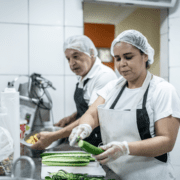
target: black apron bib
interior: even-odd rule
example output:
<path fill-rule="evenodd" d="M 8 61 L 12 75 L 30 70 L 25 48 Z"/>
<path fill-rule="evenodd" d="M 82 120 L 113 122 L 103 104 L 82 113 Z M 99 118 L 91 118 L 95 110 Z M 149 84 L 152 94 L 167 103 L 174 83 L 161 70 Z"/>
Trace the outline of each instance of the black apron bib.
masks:
<path fill-rule="evenodd" d="M 76 105 L 77 113 L 76 119 L 78 119 L 86 112 L 89 107 L 87 103 L 85 102 L 84 97 L 84 93 L 82 88 L 78 88 L 78 85 L 79 83 L 76 84 L 76 89 L 74 95 L 74 100 Z M 95 146 L 97 146 L 102 142 L 100 130 L 100 127 L 99 126 L 95 128 L 92 132 L 89 137 L 85 138 L 84 140 L 94 145 Z M 83 88 L 86 85 L 89 79 L 88 79 L 84 81 Z"/>
<path fill-rule="evenodd" d="M 137 125 L 140 136 L 142 140 L 150 138 L 152 138 L 151 133 L 150 135 L 149 125 L 150 127 L 150 122 L 148 114 L 146 108 L 147 94 L 148 96 L 149 85 L 143 97 L 143 100 L 142 109 L 137 109 Z M 110 109 L 114 109 L 114 108 L 121 96 L 124 90 L 128 83 L 126 82 L 124 86 L 122 88 L 115 100 L 111 106 Z M 154 157 L 160 161 L 165 162 L 167 162 L 167 153 L 164 154 L 156 157 Z"/>

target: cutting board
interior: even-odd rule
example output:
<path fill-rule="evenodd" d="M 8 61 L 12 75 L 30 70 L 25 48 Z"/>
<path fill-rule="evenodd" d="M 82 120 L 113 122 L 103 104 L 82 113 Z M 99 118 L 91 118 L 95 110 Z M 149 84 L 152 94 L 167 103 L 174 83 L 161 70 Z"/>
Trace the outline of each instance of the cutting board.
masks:
<path fill-rule="evenodd" d="M 44 178 L 50 174 L 47 172 L 56 172 L 60 170 L 64 170 L 68 172 L 69 173 L 78 173 L 99 176 L 104 176 L 104 177 L 106 176 L 106 172 L 103 169 L 99 163 L 100 162 L 94 161 L 96 162 L 91 162 L 86 166 L 77 167 L 71 166 L 49 166 L 42 164 L 41 175 L 41 179 L 46 179 Z M 82 151 L 49 151 L 46 153 L 65 153 L 80 152 L 84 152 Z"/>

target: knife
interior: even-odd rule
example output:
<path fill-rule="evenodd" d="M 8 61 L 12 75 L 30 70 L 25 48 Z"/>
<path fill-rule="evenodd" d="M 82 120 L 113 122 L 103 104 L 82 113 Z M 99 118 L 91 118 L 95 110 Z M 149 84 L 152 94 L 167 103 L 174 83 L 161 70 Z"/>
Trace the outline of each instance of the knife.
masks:
<path fill-rule="evenodd" d="M 76 142 L 78 143 L 80 139 L 80 136 L 79 136 L 75 138 L 70 142 L 70 146 L 74 146 Z"/>

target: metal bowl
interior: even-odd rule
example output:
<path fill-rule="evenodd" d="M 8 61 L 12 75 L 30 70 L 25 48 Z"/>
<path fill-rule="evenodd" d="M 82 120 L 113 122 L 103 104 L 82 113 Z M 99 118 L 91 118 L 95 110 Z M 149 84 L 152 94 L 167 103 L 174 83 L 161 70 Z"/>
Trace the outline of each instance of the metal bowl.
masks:
<path fill-rule="evenodd" d="M 32 144 L 26 142 L 27 139 L 29 139 L 29 137 L 35 135 L 36 133 L 45 132 L 54 132 L 59 130 L 63 128 L 61 127 L 57 127 L 53 126 L 51 127 L 47 127 L 37 130 L 34 131 L 27 135 L 26 136 L 25 138 L 21 140 L 21 143 L 25 145 L 30 148 L 32 145 Z M 55 141 L 52 143 L 52 144 L 45 148 L 45 150 L 48 150 L 52 148 L 56 147 L 61 144 L 61 143 L 63 140 L 64 139 L 59 139 Z"/>
<path fill-rule="evenodd" d="M 0 180 L 36 180 L 34 179 L 33 178 L 35 170 L 35 164 L 34 162 L 30 157 L 26 156 L 22 156 L 16 160 L 13 164 L 11 177 L 3 176 L 1 177 L 0 175 Z M 20 177 L 15 177 L 14 174 L 15 176 L 15 171 L 17 163 L 19 160 L 23 160 L 21 159 L 28 161 L 31 167 L 31 173 L 30 178 Z"/>

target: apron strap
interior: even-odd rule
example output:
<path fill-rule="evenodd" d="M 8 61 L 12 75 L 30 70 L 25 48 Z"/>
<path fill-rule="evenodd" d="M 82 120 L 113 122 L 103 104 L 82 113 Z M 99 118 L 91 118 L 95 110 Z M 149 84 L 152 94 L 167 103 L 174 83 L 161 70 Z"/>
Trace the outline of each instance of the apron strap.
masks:
<path fill-rule="evenodd" d="M 115 100 L 111 106 L 110 109 L 114 109 L 114 108 L 122 94 L 124 90 L 128 83 L 129 82 L 126 82 L 119 93 Z"/>
<path fill-rule="evenodd" d="M 150 84 L 149 84 L 147 89 L 144 95 L 143 100 L 142 108 L 145 108 L 147 99 L 148 92 Z"/>
<path fill-rule="evenodd" d="M 88 78 L 84 81 L 83 86 L 84 87 L 86 85 L 89 80 L 89 78 Z"/>

